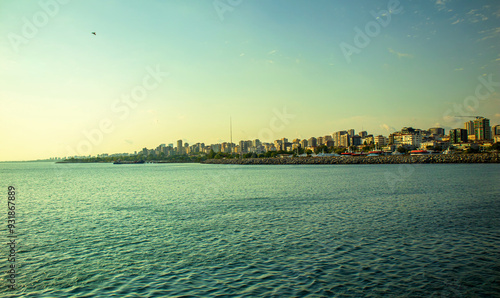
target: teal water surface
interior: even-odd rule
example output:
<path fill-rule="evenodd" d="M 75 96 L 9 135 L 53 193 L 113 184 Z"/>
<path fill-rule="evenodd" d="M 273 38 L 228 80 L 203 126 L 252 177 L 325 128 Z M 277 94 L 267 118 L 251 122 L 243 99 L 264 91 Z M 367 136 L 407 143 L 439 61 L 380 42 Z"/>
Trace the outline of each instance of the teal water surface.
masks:
<path fill-rule="evenodd" d="M 0 235 L 7 243 L 7 188 L 10 184 L 17 189 L 17 269 L 16 290 L 8 290 L 8 246 L 2 245 L 0 252 L 0 296 L 33 297 L 203 297 L 223 296 L 244 297 L 498 297 L 500 290 L 500 164 L 374 165 L 233 166 L 229 165 L 173 164 L 116 165 L 110 164 L 59 164 L 43 162 L 0 163 L 0 191 L 2 219 Z"/>

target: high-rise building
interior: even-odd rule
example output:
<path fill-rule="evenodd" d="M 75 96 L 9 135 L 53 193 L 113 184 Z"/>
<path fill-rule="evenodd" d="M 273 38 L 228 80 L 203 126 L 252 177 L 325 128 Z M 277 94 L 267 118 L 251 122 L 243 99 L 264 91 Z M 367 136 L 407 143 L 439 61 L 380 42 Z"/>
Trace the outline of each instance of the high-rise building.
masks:
<path fill-rule="evenodd" d="M 274 142 L 274 146 L 278 152 L 279 151 L 284 150 L 283 145 L 283 141 L 281 140 L 275 140 Z"/>
<path fill-rule="evenodd" d="M 307 139 L 304 139 L 300 141 L 301 148 L 302 148 L 304 149 L 308 147 L 308 143 Z"/>
<path fill-rule="evenodd" d="M 364 138 L 368 135 L 367 132 L 368 131 L 362 131 L 358 133 L 359 136 L 363 138 Z"/>
<path fill-rule="evenodd" d="M 312 137 L 308 139 L 308 143 L 309 147 L 317 147 L 317 139 L 314 137 Z"/>
<path fill-rule="evenodd" d="M 201 152 L 201 148 L 200 143 L 196 143 L 196 144 L 190 146 L 189 149 L 189 153 L 196 153 Z"/>
<path fill-rule="evenodd" d="M 384 136 L 380 135 L 374 137 L 374 144 L 379 147 L 385 146 L 386 144 L 386 138 Z"/>
<path fill-rule="evenodd" d="M 232 149 L 236 146 L 234 144 L 227 142 L 223 142 L 221 145 L 221 152 L 230 153 L 232 153 Z M 204 146 L 203 142 L 201 145 L 202 146 Z"/>
<path fill-rule="evenodd" d="M 422 136 L 419 134 L 409 133 L 397 132 L 389 135 L 389 145 L 403 145 L 414 146 L 418 147 L 422 141 Z"/>
<path fill-rule="evenodd" d="M 357 146 L 362 145 L 362 140 L 361 136 L 357 135 L 353 135 L 351 138 L 350 136 L 351 140 L 350 140 L 352 145 Z"/>
<path fill-rule="evenodd" d="M 218 144 L 213 144 L 211 145 L 211 149 L 214 153 L 218 153 L 221 152 L 222 146 L 221 144 L 217 143 Z"/>
<path fill-rule="evenodd" d="M 474 122 L 475 121 L 469 121 L 464 123 L 465 127 L 465 128 L 467 131 L 468 135 L 475 135 Z"/>
<path fill-rule="evenodd" d="M 351 144 L 351 139 L 349 134 L 343 134 L 345 135 L 341 135 L 340 142 L 340 147 L 349 147 Z"/>
<path fill-rule="evenodd" d="M 324 141 L 323 136 L 322 138 L 321 136 L 317 138 L 317 144 L 318 146 L 323 145 Z"/>
<path fill-rule="evenodd" d="M 347 131 L 339 131 L 335 132 L 332 136 L 333 136 L 333 139 L 335 146 L 341 146 L 341 139 L 342 135 L 348 134 L 347 133 Z"/>
<path fill-rule="evenodd" d="M 265 151 L 276 151 L 276 149 L 274 145 L 275 144 L 269 143 L 263 143 L 263 145 L 265 149 Z"/>
<path fill-rule="evenodd" d="M 244 153 L 248 153 L 250 148 L 252 147 L 253 143 L 251 140 L 246 140 L 248 141 L 240 141 L 240 146 L 239 144 L 240 151 L 238 152 Z"/>
<path fill-rule="evenodd" d="M 466 129 L 462 129 L 458 128 L 456 129 L 451 129 L 449 134 L 451 143 L 463 143 L 468 141 L 468 134 Z"/>
<path fill-rule="evenodd" d="M 406 134 L 413 134 L 415 133 L 415 129 L 411 127 L 403 127 L 401 131 L 401 133 Z"/>
<path fill-rule="evenodd" d="M 430 128 L 429 130 L 430 134 L 435 135 L 444 135 L 445 133 L 445 132 L 444 128 Z"/>
<path fill-rule="evenodd" d="M 482 117 L 481 117 L 474 120 L 474 126 L 476 141 L 481 140 L 491 140 L 491 129 L 489 123 L 489 119 Z"/>
<path fill-rule="evenodd" d="M 492 131 L 494 136 L 499 136 L 500 134 L 500 125 L 495 125 L 494 127 L 493 125 Z"/>
<path fill-rule="evenodd" d="M 362 139 L 362 143 L 368 145 L 374 144 L 374 136 L 372 135 L 368 135 L 363 138 Z"/>
<path fill-rule="evenodd" d="M 348 133 L 350 136 L 354 136 L 355 134 L 355 130 L 354 129 L 350 129 L 349 128 Z"/>
<path fill-rule="evenodd" d="M 177 143 L 177 153 L 179 154 L 183 154 L 183 147 L 182 142 L 183 144 L 182 140 L 178 140 Z"/>

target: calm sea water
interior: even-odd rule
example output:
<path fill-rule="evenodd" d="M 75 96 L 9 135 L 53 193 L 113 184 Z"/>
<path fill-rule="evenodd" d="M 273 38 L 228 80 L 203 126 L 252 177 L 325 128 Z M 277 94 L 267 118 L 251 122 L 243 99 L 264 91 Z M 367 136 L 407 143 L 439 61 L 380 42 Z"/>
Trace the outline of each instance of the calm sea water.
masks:
<path fill-rule="evenodd" d="M 7 187 L 12 184 L 17 190 L 17 291 L 7 290 L 8 247 L 3 244 L 0 250 L 0 296 L 33 297 L 201 297 L 221 296 L 272 297 L 377 297 L 386 296 L 409 297 L 498 297 L 500 290 L 500 164 L 459 165 L 359 165 L 249 166 L 174 164 L 117 165 L 109 164 L 61 164 L 34 162 L 30 163 L 0 163 L 1 241 L 7 243 Z"/>

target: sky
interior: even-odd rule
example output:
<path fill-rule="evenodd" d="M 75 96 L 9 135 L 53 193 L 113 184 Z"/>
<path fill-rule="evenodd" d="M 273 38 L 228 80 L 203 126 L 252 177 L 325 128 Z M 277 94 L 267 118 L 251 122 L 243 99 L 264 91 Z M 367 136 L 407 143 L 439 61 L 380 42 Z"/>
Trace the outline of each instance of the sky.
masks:
<path fill-rule="evenodd" d="M 442 127 L 446 129 L 462 127 L 468 116 L 483 116 L 490 119 L 490 125 L 500 124 L 500 2 L 496 0 L 460 1 L 456 0 L 382 1 L 369 0 L 355 1 L 325 0 L 310 1 L 258 0 L 87 1 L 53 0 L 29 1 L 1 0 L 0 8 L 0 161 L 41 159 L 66 156 L 129 153 L 178 141 L 211 144 L 230 140 L 230 118 L 233 141 L 258 139 L 268 141 L 285 137 L 290 139 L 316 137 L 348 129 L 386 136 L 407 126 L 423 129 Z"/>

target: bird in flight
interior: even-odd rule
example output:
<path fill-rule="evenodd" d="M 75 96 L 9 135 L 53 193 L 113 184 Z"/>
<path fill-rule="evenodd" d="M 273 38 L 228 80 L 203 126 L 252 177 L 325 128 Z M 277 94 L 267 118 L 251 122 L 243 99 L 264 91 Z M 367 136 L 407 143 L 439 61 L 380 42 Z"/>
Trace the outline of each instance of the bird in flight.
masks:
<path fill-rule="evenodd" d="M 96 32 L 92 32 L 93 35 L 96 35 Z"/>

